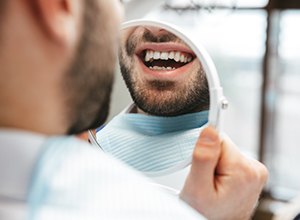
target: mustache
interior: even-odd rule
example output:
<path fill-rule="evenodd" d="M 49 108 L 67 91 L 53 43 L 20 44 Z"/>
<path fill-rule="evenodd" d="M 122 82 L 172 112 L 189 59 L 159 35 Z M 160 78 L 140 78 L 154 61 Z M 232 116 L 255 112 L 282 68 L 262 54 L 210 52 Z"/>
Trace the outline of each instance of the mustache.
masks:
<path fill-rule="evenodd" d="M 154 42 L 156 43 L 169 42 L 178 40 L 178 37 L 175 35 L 169 32 L 164 34 L 158 35 L 159 36 L 154 35 L 151 31 L 147 30 L 146 29 L 142 37 L 142 40 L 146 42 Z"/>
<path fill-rule="evenodd" d="M 142 35 L 141 37 L 134 36 L 127 39 L 125 49 L 128 56 L 132 56 L 134 53 L 138 44 L 139 43 L 143 42 L 158 43 L 175 42 L 179 42 L 179 38 L 175 35 L 169 32 L 163 34 L 157 35 L 155 35 L 150 31 L 146 29 Z"/>

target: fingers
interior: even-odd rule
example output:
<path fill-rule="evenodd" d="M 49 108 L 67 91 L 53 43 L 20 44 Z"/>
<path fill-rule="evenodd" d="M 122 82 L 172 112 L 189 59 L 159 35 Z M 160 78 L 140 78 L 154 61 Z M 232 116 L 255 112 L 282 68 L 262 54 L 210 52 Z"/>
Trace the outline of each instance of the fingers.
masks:
<path fill-rule="evenodd" d="M 225 136 L 221 139 L 215 129 L 208 127 L 203 130 L 196 144 L 193 155 L 191 170 L 188 176 L 183 189 L 180 195 L 181 198 L 209 219 L 249 219 L 257 202 L 262 189 L 266 181 L 268 174 L 267 170 L 263 164 L 242 154 L 238 148 L 229 138 Z"/>
<path fill-rule="evenodd" d="M 221 139 L 215 129 L 208 127 L 203 130 L 196 144 L 193 155 L 191 170 L 188 176 L 183 189 L 180 195 L 181 198 L 209 219 L 249 219 L 257 202 L 262 189 L 267 179 L 268 173 L 266 167 L 261 163 L 242 154 L 238 148 L 228 137 L 224 136 Z"/>
<path fill-rule="evenodd" d="M 238 148 L 227 135 L 223 133 L 221 136 L 222 136 L 221 143 L 221 152 L 220 159 L 217 166 L 216 171 L 217 174 L 222 175 L 230 175 L 234 172 L 239 168 L 241 167 L 241 163 L 245 163 L 244 155 L 242 155 L 242 154 Z"/>
<path fill-rule="evenodd" d="M 211 188 L 212 184 L 214 184 L 214 175 L 217 164 L 220 156 L 221 148 L 220 140 L 217 132 L 214 128 L 210 127 L 206 127 L 202 132 L 197 142 L 193 153 L 193 157 L 190 176 L 201 185 L 201 189 L 207 188 Z"/>
<path fill-rule="evenodd" d="M 254 171 L 253 175 L 253 179 L 257 180 L 257 183 L 262 185 L 262 188 L 265 185 L 268 179 L 269 174 L 267 169 L 265 165 L 256 160 L 252 158 L 248 158 L 249 162 L 252 166 L 252 168 Z"/>
<path fill-rule="evenodd" d="M 230 176 L 237 180 L 233 181 L 238 185 L 239 183 L 240 185 L 252 183 L 252 187 L 256 189 L 260 191 L 265 184 L 268 178 L 268 173 L 267 169 L 263 164 L 258 161 L 243 154 L 238 148 L 231 140 L 228 136 L 223 136 L 221 146 L 222 152 L 216 170 L 216 176 Z"/>

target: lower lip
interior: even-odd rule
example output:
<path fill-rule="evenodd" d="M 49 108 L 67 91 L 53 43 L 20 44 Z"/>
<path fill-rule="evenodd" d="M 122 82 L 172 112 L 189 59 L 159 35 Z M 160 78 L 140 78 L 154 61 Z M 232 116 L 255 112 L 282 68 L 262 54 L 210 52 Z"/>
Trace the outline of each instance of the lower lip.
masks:
<path fill-rule="evenodd" d="M 189 69 L 191 68 L 194 61 L 191 62 L 179 68 L 172 70 L 156 70 L 148 68 L 143 62 L 136 54 L 135 57 L 135 58 L 141 67 L 142 71 L 149 77 L 153 79 L 153 78 L 166 79 L 170 79 L 168 80 L 174 79 L 172 80 L 180 78 L 187 74 Z"/>

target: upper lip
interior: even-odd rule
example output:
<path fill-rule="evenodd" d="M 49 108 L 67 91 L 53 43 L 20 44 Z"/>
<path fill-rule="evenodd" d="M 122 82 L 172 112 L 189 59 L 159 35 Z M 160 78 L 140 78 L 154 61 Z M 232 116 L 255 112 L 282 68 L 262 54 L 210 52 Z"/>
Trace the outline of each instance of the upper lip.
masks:
<path fill-rule="evenodd" d="M 164 52 L 178 51 L 190 54 L 194 57 L 195 57 L 195 55 L 191 49 L 184 45 L 179 43 L 173 42 L 165 42 L 163 43 L 143 43 L 139 46 L 136 48 L 136 52 L 134 52 L 138 55 L 142 53 L 142 52 L 146 50 L 150 50 Z"/>

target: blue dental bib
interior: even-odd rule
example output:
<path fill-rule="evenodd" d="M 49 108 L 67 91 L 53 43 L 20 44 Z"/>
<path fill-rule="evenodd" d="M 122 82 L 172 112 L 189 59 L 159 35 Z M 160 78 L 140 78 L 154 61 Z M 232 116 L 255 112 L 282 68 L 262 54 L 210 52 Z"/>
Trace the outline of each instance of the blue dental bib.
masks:
<path fill-rule="evenodd" d="M 176 166 L 186 160 L 190 157 L 194 148 L 196 142 L 203 127 L 208 121 L 208 111 L 193 113 L 172 117 L 166 117 L 152 116 L 140 114 L 127 113 L 123 112 L 112 119 L 104 128 L 97 132 L 96 137 L 98 142 L 103 150 L 134 168 L 145 173 L 158 173 Z"/>

